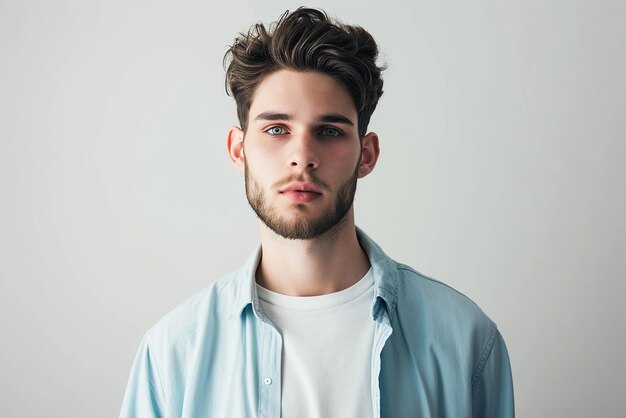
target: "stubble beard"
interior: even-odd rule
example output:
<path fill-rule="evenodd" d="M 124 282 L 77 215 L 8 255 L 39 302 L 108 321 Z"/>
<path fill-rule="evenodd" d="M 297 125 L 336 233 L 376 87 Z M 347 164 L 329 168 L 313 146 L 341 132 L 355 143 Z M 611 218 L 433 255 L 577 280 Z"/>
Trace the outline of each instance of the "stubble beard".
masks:
<path fill-rule="evenodd" d="M 245 184 L 247 200 L 259 219 L 271 230 L 283 238 L 294 240 L 308 240 L 319 238 L 344 222 L 345 218 L 353 203 L 355 195 L 358 176 L 358 163 L 352 175 L 337 191 L 334 202 L 330 205 L 317 216 L 304 214 L 306 204 L 296 204 L 297 208 L 301 209 L 302 215 L 293 220 L 288 220 L 281 216 L 276 209 L 268 202 L 265 192 L 251 176 L 246 162 L 245 167 Z"/>

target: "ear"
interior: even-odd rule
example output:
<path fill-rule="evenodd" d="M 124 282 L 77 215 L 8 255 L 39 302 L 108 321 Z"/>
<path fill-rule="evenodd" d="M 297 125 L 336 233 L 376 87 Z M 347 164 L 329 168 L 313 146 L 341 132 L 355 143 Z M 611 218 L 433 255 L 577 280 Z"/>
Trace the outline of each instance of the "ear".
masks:
<path fill-rule="evenodd" d="M 369 174 L 374 168 L 380 153 L 379 144 L 379 139 L 376 133 L 370 132 L 362 139 L 361 152 L 361 160 L 358 169 L 358 178 L 362 178 Z"/>
<path fill-rule="evenodd" d="M 227 151 L 231 164 L 236 168 L 243 172 L 245 170 L 244 155 L 244 144 L 243 140 L 244 134 L 241 128 L 237 126 L 233 126 L 228 130 L 227 141 Z"/>

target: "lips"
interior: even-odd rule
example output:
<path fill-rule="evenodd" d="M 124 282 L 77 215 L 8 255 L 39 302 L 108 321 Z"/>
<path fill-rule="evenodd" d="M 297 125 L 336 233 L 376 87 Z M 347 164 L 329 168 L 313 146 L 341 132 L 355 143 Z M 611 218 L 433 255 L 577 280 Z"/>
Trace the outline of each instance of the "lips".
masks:
<path fill-rule="evenodd" d="M 322 192 L 320 188 L 314 184 L 310 183 L 296 182 L 298 183 L 291 183 L 284 187 L 279 190 L 280 193 L 295 202 L 300 203 L 306 203 L 314 201 L 322 195 Z"/>
<path fill-rule="evenodd" d="M 297 182 L 295 183 L 291 183 L 287 185 L 279 190 L 280 193 L 295 192 L 300 192 L 318 194 L 318 195 L 322 193 L 322 191 L 319 187 L 312 183 Z"/>

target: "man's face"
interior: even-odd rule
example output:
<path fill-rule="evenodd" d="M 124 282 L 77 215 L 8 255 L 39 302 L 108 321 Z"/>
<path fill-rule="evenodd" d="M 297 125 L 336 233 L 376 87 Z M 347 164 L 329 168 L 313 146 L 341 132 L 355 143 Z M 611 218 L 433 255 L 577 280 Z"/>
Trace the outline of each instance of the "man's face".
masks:
<path fill-rule="evenodd" d="M 358 136 L 357 113 L 351 97 L 343 85 L 331 77 L 320 73 L 279 70 L 265 77 L 255 91 L 250 109 L 248 126 L 243 143 L 243 149 L 247 198 L 253 209 L 264 223 L 277 234 L 288 239 L 311 239 L 319 236 L 344 220 L 351 209 L 355 193 L 361 157 L 361 143 Z"/>

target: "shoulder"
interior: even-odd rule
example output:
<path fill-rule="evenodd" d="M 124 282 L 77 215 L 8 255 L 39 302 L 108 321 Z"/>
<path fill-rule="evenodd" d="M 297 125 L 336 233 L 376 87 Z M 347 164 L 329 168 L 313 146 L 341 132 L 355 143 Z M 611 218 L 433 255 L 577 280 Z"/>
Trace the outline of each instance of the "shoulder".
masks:
<path fill-rule="evenodd" d="M 412 297 L 416 298 L 423 304 L 432 305 L 450 313 L 457 312 L 464 315 L 477 316 L 487 318 L 476 303 L 464 294 L 443 282 L 421 273 L 411 267 L 397 262 L 399 277 L 399 287 L 407 292 L 398 292 L 410 298 Z"/>
<path fill-rule="evenodd" d="M 356 229 L 359 239 L 373 267 L 378 287 L 378 294 L 387 303 L 387 312 L 391 321 L 408 332 L 417 328 L 422 331 L 452 330 L 456 328 L 462 333 L 471 333 L 475 330 L 493 334 L 496 326 L 471 299 L 446 284 L 420 273 L 408 265 L 400 263 L 385 254 L 383 250 L 366 234 L 362 230 Z"/>
<path fill-rule="evenodd" d="M 146 333 L 146 339 L 157 348 L 166 349 L 171 349 L 177 346 L 185 346 L 194 340 L 194 336 L 198 331 L 208 328 L 215 328 L 220 322 L 228 319 L 235 303 L 239 284 L 242 279 L 240 271 L 235 271 L 222 277 L 181 303 L 156 322 Z"/>
<path fill-rule="evenodd" d="M 465 374 L 472 377 L 472 383 L 479 375 L 498 337 L 499 333 L 496 325 L 473 300 L 446 284 L 427 276 L 404 264 L 396 263 L 397 271 L 397 301 L 392 323 L 395 337 L 418 352 L 434 352 L 441 362 L 447 361 Z"/>
<path fill-rule="evenodd" d="M 457 340 L 465 340 L 469 343 L 487 344 L 495 338 L 497 331 L 496 325 L 473 300 L 457 290 L 442 282 L 419 272 L 411 267 L 400 263 L 396 263 L 398 274 L 398 296 L 396 314 L 405 321 L 421 328 L 445 333 Z"/>

